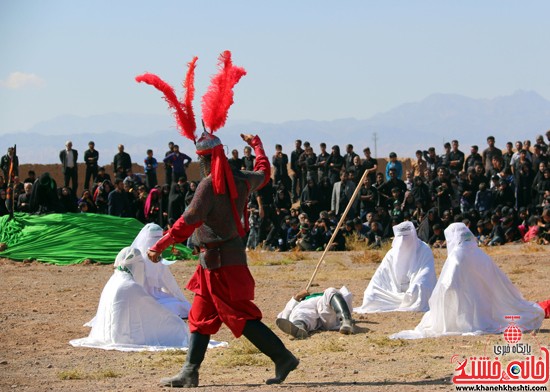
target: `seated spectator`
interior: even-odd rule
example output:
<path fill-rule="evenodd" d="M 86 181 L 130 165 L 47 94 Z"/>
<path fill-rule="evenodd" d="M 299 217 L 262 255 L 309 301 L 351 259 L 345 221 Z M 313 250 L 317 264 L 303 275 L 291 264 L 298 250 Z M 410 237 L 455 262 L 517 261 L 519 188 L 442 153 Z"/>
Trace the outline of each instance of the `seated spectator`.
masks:
<path fill-rule="evenodd" d="M 31 201 L 32 187 L 33 187 L 32 183 L 28 182 L 27 181 L 24 185 L 24 193 L 20 194 L 17 203 L 17 211 L 22 212 L 30 213 L 31 211 Z"/>
<path fill-rule="evenodd" d="M 434 248 L 444 248 L 446 247 L 445 236 L 444 236 L 442 228 L 440 224 L 434 224 L 432 228 L 433 232 L 433 234 L 430 238 L 428 242 L 429 245 Z"/>

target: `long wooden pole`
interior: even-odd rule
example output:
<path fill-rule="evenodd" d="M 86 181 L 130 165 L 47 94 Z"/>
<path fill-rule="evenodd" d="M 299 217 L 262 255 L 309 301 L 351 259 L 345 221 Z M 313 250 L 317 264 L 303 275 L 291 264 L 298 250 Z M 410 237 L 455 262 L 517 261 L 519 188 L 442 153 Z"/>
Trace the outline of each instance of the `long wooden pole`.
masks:
<path fill-rule="evenodd" d="M 352 196 L 337 225 L 335 230 L 332 235 L 319 260 L 311 278 L 308 283 L 306 287 L 306 291 L 308 291 L 319 270 L 320 266 L 324 259 L 326 254 L 330 249 L 333 243 L 335 238 L 341 227 L 359 192 L 361 187 L 364 180 L 368 174 L 368 170 L 365 170 Z"/>

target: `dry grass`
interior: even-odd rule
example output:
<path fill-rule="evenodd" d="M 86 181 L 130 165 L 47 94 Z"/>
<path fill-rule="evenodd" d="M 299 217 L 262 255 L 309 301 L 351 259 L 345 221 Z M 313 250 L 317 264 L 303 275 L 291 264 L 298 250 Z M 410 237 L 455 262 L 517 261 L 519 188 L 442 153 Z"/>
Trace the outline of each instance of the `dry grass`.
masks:
<path fill-rule="evenodd" d="M 227 349 L 216 351 L 215 363 L 222 367 L 229 368 L 233 368 L 241 366 L 269 366 L 271 362 L 268 357 L 261 353 L 255 346 L 245 339 L 239 339 L 230 345 Z"/>
<path fill-rule="evenodd" d="M 369 343 L 375 346 L 380 347 L 394 348 L 407 346 L 409 344 L 406 340 L 400 339 L 390 339 L 386 336 L 381 336 L 379 337 L 370 337 L 368 340 Z"/>
<path fill-rule="evenodd" d="M 108 378 L 116 378 L 121 375 L 110 369 L 107 369 L 94 372 L 87 373 L 79 369 L 69 369 L 71 370 L 62 371 L 57 374 L 58 378 L 62 380 L 100 380 Z"/>

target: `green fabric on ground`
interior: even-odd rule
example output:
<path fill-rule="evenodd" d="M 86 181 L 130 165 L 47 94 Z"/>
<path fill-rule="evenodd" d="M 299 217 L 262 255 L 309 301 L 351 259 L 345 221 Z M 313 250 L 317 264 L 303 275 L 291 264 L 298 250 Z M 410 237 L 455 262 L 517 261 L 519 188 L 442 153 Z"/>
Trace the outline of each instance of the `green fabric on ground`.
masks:
<path fill-rule="evenodd" d="M 114 263 L 116 257 L 121 249 L 130 245 L 144 225 L 136 219 L 130 218 L 123 218 L 99 214 L 68 213 L 64 214 L 32 215 L 21 213 L 16 213 L 14 219 L 9 220 L 9 216 L 0 217 L 0 243 L 6 243 L 7 248 L 4 252 L 0 252 L 0 257 L 16 260 L 35 259 L 39 261 L 60 265 L 76 264 L 88 259 L 105 264 Z M 180 245 L 176 247 L 181 253 L 180 259 L 192 259 L 191 250 L 185 246 Z M 168 249 L 163 255 L 166 259 L 175 259 Z"/>

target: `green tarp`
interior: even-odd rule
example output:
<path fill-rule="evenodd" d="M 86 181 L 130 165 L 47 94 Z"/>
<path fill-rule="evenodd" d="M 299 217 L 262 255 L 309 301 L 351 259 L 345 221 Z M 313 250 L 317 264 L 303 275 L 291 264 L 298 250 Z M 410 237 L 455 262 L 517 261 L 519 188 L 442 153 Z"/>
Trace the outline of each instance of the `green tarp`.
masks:
<path fill-rule="evenodd" d="M 106 264 L 113 263 L 118 253 L 121 249 L 130 245 L 144 225 L 136 219 L 130 218 L 123 218 L 99 214 L 72 213 L 40 215 L 32 215 L 20 213 L 16 213 L 13 220 L 6 216 L 0 217 L 0 243 L 7 244 L 7 249 L 0 253 L 0 257 L 16 260 L 34 259 L 40 261 L 60 265 L 77 264 L 87 259 Z M 176 247 L 182 254 L 177 258 L 188 259 L 193 258 L 190 249 L 184 246 Z M 173 255 L 168 250 L 163 256 L 168 259 L 174 259 Z"/>

